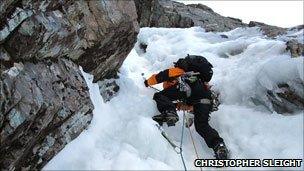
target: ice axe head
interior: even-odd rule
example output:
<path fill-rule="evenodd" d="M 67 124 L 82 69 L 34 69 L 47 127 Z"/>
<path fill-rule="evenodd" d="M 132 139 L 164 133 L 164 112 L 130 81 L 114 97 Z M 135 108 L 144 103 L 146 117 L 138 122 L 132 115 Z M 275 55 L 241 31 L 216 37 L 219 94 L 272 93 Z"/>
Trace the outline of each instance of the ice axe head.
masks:
<path fill-rule="evenodd" d="M 147 79 L 144 77 L 144 73 L 141 73 L 141 75 L 144 81 L 145 80 Z"/>

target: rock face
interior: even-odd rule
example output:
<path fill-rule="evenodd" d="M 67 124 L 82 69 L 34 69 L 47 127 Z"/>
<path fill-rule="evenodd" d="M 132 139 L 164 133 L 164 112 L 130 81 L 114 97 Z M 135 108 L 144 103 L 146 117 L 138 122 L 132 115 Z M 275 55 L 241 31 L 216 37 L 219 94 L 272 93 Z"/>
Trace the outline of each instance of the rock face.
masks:
<path fill-rule="evenodd" d="M 132 0 L 118 1 L 101 0 L 97 1 L 79 1 L 63 0 L 59 1 L 9 0 L 2 0 L 0 4 L 0 113 L 0 170 L 40 169 L 69 142 L 75 138 L 87 127 L 91 120 L 93 107 L 85 81 L 79 69 L 79 64 L 87 72 L 93 74 L 95 82 L 114 76 L 134 44 L 139 30 L 135 5 Z"/>
<path fill-rule="evenodd" d="M 286 34 L 287 29 L 275 26 L 268 25 L 264 23 L 254 21 L 250 21 L 249 23 L 249 27 L 260 27 L 260 28 L 264 35 L 266 35 L 271 38 L 275 38 L 276 36 Z"/>
<path fill-rule="evenodd" d="M 304 44 L 300 43 L 295 40 L 290 40 L 286 42 L 286 50 L 289 50 L 292 57 L 304 56 Z"/>
<path fill-rule="evenodd" d="M 99 86 L 100 95 L 102 96 L 104 102 L 108 102 L 109 101 L 114 97 L 116 96 L 118 91 L 119 91 L 120 88 L 116 82 L 115 79 L 105 79 L 102 81 L 98 81 L 97 83 Z"/>
<path fill-rule="evenodd" d="M 184 5 L 184 4 L 168 0 L 135 0 L 136 5 L 137 9 L 138 19 L 141 27 L 174 27 L 183 28 L 195 26 L 199 26 L 203 27 L 207 31 L 212 31 L 219 32 L 228 31 L 234 29 L 238 27 L 243 27 L 248 25 L 243 23 L 240 19 L 237 19 L 229 17 L 224 17 L 216 13 L 210 8 L 204 5 L 199 4 L 193 5 Z"/>
<path fill-rule="evenodd" d="M 300 79 L 295 79 L 297 80 L 292 80 L 287 83 L 282 83 L 278 84 L 275 88 L 271 89 L 265 88 L 266 93 L 259 97 L 256 93 L 256 96 L 250 98 L 251 102 L 253 102 L 254 105 L 258 106 L 262 106 L 269 110 L 271 112 L 275 112 L 281 114 L 289 114 L 298 113 L 304 110 L 304 92 L 303 88 L 304 86 L 304 82 Z"/>
<path fill-rule="evenodd" d="M 15 61 L 19 61 L 48 58 L 56 58 L 64 56 L 71 59 L 82 66 L 85 71 L 94 75 L 94 80 L 96 81 L 104 77 L 113 75 L 119 67 L 135 43 L 138 30 L 137 18 L 135 6 L 133 1 L 109 1 L 105 0 L 97 1 L 33 1 L 28 1 L 10 8 L 12 14 L 1 19 L 4 23 L 2 23 L 0 41 L 3 41 L 3 46 L 8 53 L 13 56 Z M 18 46 L 15 45 L 18 41 Z"/>
<path fill-rule="evenodd" d="M 272 104 L 270 110 L 275 111 L 278 113 L 292 113 L 304 110 L 304 98 L 303 89 L 302 92 L 295 92 L 297 91 L 293 89 L 287 84 L 279 84 L 278 87 L 278 89 L 274 91 L 267 91 L 267 97 L 271 103 Z M 304 88 L 304 85 L 303 81 L 299 81 L 298 83 L 300 87 Z"/>
<path fill-rule="evenodd" d="M 18 170 L 22 168 L 33 169 L 40 168 L 57 153 L 69 142 L 78 136 L 88 125 L 92 118 L 92 114 L 93 106 L 89 97 L 88 88 L 80 71 L 77 65 L 67 59 L 59 59 L 58 61 L 44 60 L 35 64 L 30 62 L 20 63 L 15 63 L 15 65 L 2 73 L 0 83 L 0 91 L 1 97 L 0 101 L 1 111 L 0 126 L 1 124 L 0 135 L 1 139 L 0 144 L 0 164 L 2 169 Z"/>

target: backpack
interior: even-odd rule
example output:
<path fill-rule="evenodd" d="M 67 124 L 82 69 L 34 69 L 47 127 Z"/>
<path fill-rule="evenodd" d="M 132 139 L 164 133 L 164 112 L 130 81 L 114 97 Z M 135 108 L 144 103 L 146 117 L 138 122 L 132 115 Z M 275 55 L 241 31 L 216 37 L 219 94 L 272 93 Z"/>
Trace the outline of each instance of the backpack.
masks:
<path fill-rule="evenodd" d="M 201 74 L 198 77 L 204 82 L 208 82 L 211 80 L 213 73 L 212 67 L 213 68 L 212 64 L 207 61 L 207 59 L 201 56 L 195 55 L 189 55 L 188 53 L 187 57 L 183 58 L 181 58 L 176 62 L 174 64 L 175 67 L 178 67 L 182 69 L 186 72 L 191 72 L 189 71 L 198 72 Z"/>

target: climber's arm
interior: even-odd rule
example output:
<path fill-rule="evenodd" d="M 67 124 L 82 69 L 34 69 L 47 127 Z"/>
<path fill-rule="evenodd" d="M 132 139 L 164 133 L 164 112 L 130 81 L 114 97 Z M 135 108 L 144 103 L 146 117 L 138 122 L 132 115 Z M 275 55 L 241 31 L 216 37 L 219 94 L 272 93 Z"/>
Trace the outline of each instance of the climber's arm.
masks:
<path fill-rule="evenodd" d="M 185 73 L 185 71 L 177 67 L 173 68 L 170 68 L 162 71 L 157 74 L 153 74 L 147 81 L 147 83 L 149 86 L 161 83 L 165 81 L 168 81 L 173 78 L 178 77 Z"/>

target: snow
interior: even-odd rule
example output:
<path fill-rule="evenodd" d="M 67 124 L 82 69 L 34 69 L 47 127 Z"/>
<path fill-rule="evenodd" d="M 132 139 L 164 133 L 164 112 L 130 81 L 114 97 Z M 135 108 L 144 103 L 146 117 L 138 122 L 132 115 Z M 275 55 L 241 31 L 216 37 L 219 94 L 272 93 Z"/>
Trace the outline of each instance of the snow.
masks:
<path fill-rule="evenodd" d="M 233 158 L 257 158 L 261 159 L 274 158 L 290 158 L 303 159 L 303 113 L 299 112 L 291 116 L 280 115 L 254 105 L 249 101 L 252 97 L 263 99 L 265 91 L 275 89 L 277 83 L 287 82 L 291 85 L 298 80 L 303 80 L 303 57 L 291 58 L 285 50 L 284 42 L 277 40 L 267 40 L 256 28 L 238 29 L 224 33 L 206 33 L 203 29 L 195 27 L 186 29 L 150 28 L 142 28 L 138 37 L 138 42 L 128 56 L 120 70 L 117 82 L 120 87 L 118 95 L 109 102 L 104 103 L 100 95 L 98 85 L 92 83 L 93 78 L 90 74 L 83 73 L 89 88 L 91 98 L 95 107 L 93 120 L 88 130 L 84 131 L 80 136 L 70 143 L 45 166 L 45 170 L 57 169 L 62 170 L 66 169 L 89 170 L 116 169 L 169 170 L 182 170 L 183 166 L 180 158 L 161 135 L 151 117 L 158 113 L 155 103 L 152 99 L 155 90 L 146 88 L 143 83 L 142 72 L 147 77 L 171 66 L 174 61 L 189 54 L 197 54 L 205 56 L 214 66 L 214 75 L 211 81 L 215 90 L 220 92 L 221 104 L 218 111 L 212 113 L 210 123 L 224 139 L 230 151 Z M 196 158 L 188 130 L 186 128 L 184 138 L 184 156 L 188 169 L 200 169 L 193 167 L 193 162 Z M 207 147 L 192 125 L 191 130 L 194 135 L 195 142 L 198 149 L 200 158 L 214 158 L 212 150 Z M 179 121 L 175 127 L 164 128 L 178 145 L 180 141 L 182 123 Z M 144 43 L 148 45 L 145 54 L 139 47 L 139 43 Z M 220 34 L 225 34 L 229 38 L 222 38 Z M 256 168 L 266 170 L 275 168 Z M 179 112 L 180 121 L 183 113 Z M 158 84 L 155 88 L 162 88 Z"/>

